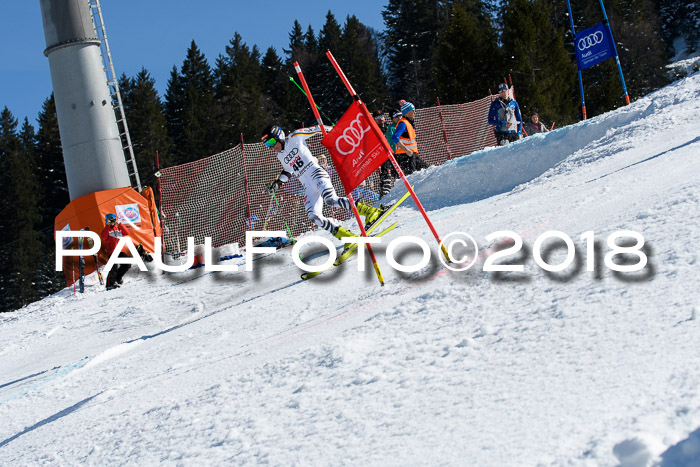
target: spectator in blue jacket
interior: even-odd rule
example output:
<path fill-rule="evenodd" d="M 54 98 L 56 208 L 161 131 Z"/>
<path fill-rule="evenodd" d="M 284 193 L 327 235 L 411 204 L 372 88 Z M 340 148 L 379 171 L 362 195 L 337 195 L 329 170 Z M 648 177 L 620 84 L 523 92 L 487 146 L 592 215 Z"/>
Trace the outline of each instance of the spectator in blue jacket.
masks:
<path fill-rule="evenodd" d="M 516 141 L 521 138 L 522 132 L 522 119 L 519 107 L 516 101 L 510 99 L 508 86 L 504 83 L 499 85 L 499 97 L 492 102 L 489 112 L 488 123 L 495 127 L 495 135 L 499 146 L 503 146 L 511 142 Z"/>

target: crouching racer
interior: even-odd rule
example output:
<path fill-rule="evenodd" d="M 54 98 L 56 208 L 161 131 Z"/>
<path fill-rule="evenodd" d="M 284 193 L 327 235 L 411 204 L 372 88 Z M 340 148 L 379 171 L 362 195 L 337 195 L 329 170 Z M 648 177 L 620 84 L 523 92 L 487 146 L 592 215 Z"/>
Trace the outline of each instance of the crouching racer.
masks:
<path fill-rule="evenodd" d="M 294 131 L 287 138 L 279 126 L 273 125 L 268 127 L 263 131 L 261 139 L 266 146 L 276 152 L 277 156 L 283 167 L 281 174 L 267 188 L 269 192 L 276 190 L 293 177 L 297 178 L 304 188 L 305 194 L 305 211 L 312 222 L 321 228 L 328 231 L 338 239 L 357 235 L 340 226 L 336 220 L 325 217 L 322 211 L 324 203 L 330 206 L 347 210 L 351 209 L 348 198 L 338 196 L 327 171 L 320 166 L 317 159 L 312 154 L 305 142 L 308 138 L 322 133 L 319 126 L 304 128 Z M 358 202 L 356 205 L 360 214 L 365 216 L 365 223 L 370 224 L 381 215 L 382 210 Z M 328 132 L 333 128 L 326 126 Z"/>

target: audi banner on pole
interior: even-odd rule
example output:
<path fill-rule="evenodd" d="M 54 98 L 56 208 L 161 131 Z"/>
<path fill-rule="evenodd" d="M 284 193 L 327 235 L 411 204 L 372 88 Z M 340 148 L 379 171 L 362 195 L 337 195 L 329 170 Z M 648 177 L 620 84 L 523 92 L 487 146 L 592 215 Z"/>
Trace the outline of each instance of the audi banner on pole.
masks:
<path fill-rule="evenodd" d="M 333 129 L 321 142 L 329 151 L 336 169 L 346 192 L 350 193 L 378 168 L 383 163 L 388 159 L 388 153 L 377 135 L 382 133 L 372 131 L 372 126 L 377 124 L 370 118 L 368 119 L 360 106 L 365 104 L 354 102 Z"/>
<path fill-rule="evenodd" d="M 615 56 L 612 40 L 607 27 L 602 22 L 593 27 L 582 31 L 575 35 L 575 46 L 578 69 L 581 70 L 591 67 L 598 63 Z"/>

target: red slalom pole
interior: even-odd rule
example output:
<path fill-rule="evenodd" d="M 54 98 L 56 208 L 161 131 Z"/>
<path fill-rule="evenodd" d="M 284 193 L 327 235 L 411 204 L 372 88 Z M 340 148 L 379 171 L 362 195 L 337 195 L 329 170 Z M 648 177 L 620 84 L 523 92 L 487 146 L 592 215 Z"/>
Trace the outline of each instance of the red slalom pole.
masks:
<path fill-rule="evenodd" d="M 245 158 L 246 159 L 245 153 L 243 132 L 240 135 L 240 141 L 242 152 L 242 157 L 244 176 L 245 187 L 248 212 L 248 225 L 250 225 L 251 231 L 253 228 L 252 213 L 249 196 L 249 189 Z"/>
<path fill-rule="evenodd" d="M 321 129 L 322 135 L 326 136 L 327 132 L 306 81 L 298 62 L 294 62 L 294 67 L 306 94 L 315 117 Z M 347 196 L 363 237 L 368 237 L 362 220 L 351 193 L 348 193 Z M 384 279 L 379 267 L 376 257 L 370 244 L 368 242 L 366 245 L 370 255 L 376 274 L 382 287 L 384 284 Z"/>
<path fill-rule="evenodd" d="M 450 149 L 446 131 L 445 124 L 443 116 L 439 98 L 437 98 L 437 103 L 443 131 L 443 136 L 446 144 L 446 148 L 448 153 L 449 160 L 452 160 L 452 157 Z"/>
<path fill-rule="evenodd" d="M 164 239 L 163 208 L 162 210 L 162 194 L 161 183 L 160 176 L 161 178 L 159 159 L 159 153 L 160 152 L 156 151 L 156 174 L 158 186 L 159 200 L 158 199 L 159 208 L 158 215 L 160 224 L 161 232 L 161 261 L 164 262 L 165 244 L 163 239 Z M 96 267 L 97 269 L 97 254 L 95 257 Z M 165 270 L 161 273 L 165 274 Z"/>
<path fill-rule="evenodd" d="M 388 154 L 389 159 L 410 193 L 419 210 L 423 216 L 431 231 L 440 246 L 443 253 L 448 262 L 452 262 L 446 248 L 443 244 L 434 226 L 430 220 L 425 210 L 395 158 L 389 144 L 366 107 L 352 87 L 342 70 L 330 51 L 326 51 L 326 55 L 329 59 L 354 100 L 358 102 L 360 108 L 365 118 L 370 122 L 370 126 L 379 140 L 384 146 Z"/>

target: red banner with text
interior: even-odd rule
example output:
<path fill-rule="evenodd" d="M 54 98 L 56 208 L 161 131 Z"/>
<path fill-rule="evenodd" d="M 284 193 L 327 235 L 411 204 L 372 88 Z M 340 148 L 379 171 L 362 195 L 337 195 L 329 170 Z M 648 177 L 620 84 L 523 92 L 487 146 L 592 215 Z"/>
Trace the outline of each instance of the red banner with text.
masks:
<path fill-rule="evenodd" d="M 358 101 L 353 103 L 329 134 L 322 140 L 322 144 L 327 148 L 331 155 L 333 162 L 346 193 L 350 193 L 384 163 L 388 158 L 388 154 L 378 135 L 373 131 L 372 126 L 377 126 L 375 121 L 366 117 Z"/>

